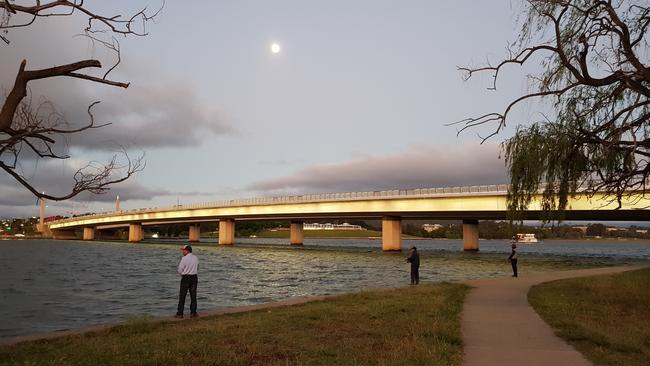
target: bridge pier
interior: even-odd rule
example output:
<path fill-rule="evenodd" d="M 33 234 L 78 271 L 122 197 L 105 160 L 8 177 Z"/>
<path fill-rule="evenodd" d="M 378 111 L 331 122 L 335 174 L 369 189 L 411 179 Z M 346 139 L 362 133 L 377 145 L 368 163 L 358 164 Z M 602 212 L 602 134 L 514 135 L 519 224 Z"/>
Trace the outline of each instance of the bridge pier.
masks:
<path fill-rule="evenodd" d="M 133 224 L 129 224 L 129 242 L 133 242 L 134 243 L 142 241 L 144 237 L 143 229 L 141 224 L 139 223 L 131 223 Z"/>
<path fill-rule="evenodd" d="M 304 239 L 304 235 L 303 226 L 304 222 L 296 220 L 297 221 L 291 221 L 290 228 L 290 244 L 293 245 L 299 246 L 303 245 Z"/>
<path fill-rule="evenodd" d="M 235 240 L 235 219 L 219 219 L 219 245 L 233 245 Z"/>
<path fill-rule="evenodd" d="M 463 239 L 464 251 L 479 251 L 479 244 L 478 240 L 479 236 L 479 229 L 478 220 L 463 220 Z"/>
<path fill-rule="evenodd" d="M 402 241 L 401 234 L 401 217 L 384 217 L 382 220 L 382 251 L 401 251 L 401 245 Z"/>
<path fill-rule="evenodd" d="M 200 224 L 193 224 L 189 225 L 189 239 L 188 237 L 189 242 L 199 242 L 200 240 Z"/>
<path fill-rule="evenodd" d="M 95 234 L 96 228 L 94 227 L 84 227 L 83 232 L 83 240 L 88 240 L 86 241 L 94 240 L 95 238 Z"/>

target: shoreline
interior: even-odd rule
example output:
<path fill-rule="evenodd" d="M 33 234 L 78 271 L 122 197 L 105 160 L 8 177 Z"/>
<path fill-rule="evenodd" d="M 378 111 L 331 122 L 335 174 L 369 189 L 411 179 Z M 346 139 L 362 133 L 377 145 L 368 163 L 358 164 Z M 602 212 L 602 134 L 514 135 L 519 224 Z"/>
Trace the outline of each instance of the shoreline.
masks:
<path fill-rule="evenodd" d="M 342 294 L 305 296 L 292 297 L 287 299 L 261 304 L 248 305 L 211 309 L 200 312 L 198 319 L 211 316 L 241 313 L 275 308 L 285 306 L 299 305 L 318 301 L 322 301 L 335 298 L 347 293 L 340 293 Z M 99 324 L 71 329 L 59 330 L 45 332 L 41 332 L 25 335 L 2 338 L 0 338 L 0 346 L 11 346 L 19 343 L 70 336 L 79 335 L 106 330 L 129 324 L 130 320 L 125 320 L 118 322 Z M 172 316 L 144 316 L 144 321 L 167 323 L 186 321 L 191 321 L 194 319 L 188 318 L 179 319 Z M 136 321 L 142 318 L 134 318 Z"/>
<path fill-rule="evenodd" d="M 196 320 L 188 317 L 180 319 L 176 318 L 172 315 L 168 316 L 145 316 L 120 321 L 93 325 L 70 329 L 41 332 L 24 335 L 0 338 L 0 347 L 8 347 L 25 342 L 54 339 L 69 336 L 79 336 L 91 333 L 103 331 L 126 325 L 132 322 L 141 320 L 146 322 L 163 323 L 172 323 L 186 321 L 190 322 Z M 332 294 L 305 296 L 298 296 L 271 302 L 259 304 L 235 306 L 209 309 L 199 312 L 199 319 L 221 315 L 244 313 L 281 307 L 298 305 L 329 300 L 350 294 L 356 294 L 368 291 L 379 292 L 397 289 L 409 286 L 401 286 L 397 287 L 389 287 L 362 289 L 357 291 Z M 608 266 L 577 270 L 565 270 L 549 274 L 532 272 L 526 282 L 539 277 L 562 277 L 563 273 L 578 272 L 604 272 L 615 271 L 624 267 L 627 271 L 647 267 L 649 264 L 628 264 L 622 265 Z M 480 283 L 489 283 L 509 280 L 509 276 L 499 276 L 465 280 L 456 282 L 468 285 L 474 288 Z M 422 282 L 425 284 L 430 282 Z"/>
<path fill-rule="evenodd" d="M 558 238 L 540 239 L 538 243 L 519 243 L 523 245 L 541 245 L 545 242 L 567 241 L 572 242 L 598 242 L 605 241 L 626 243 L 624 242 L 637 242 L 650 244 L 650 239 L 638 238 L 621 238 L 623 237 L 607 238 L 603 237 L 599 238 Z M 341 239 L 346 240 L 382 240 L 382 236 L 348 236 L 344 237 L 330 236 L 315 236 L 313 237 L 307 237 L 304 239 L 333 240 Z M 6 241 L 13 240 L 17 241 L 26 240 L 46 240 L 69 241 L 84 241 L 81 237 L 73 239 L 55 239 L 47 237 L 37 236 L 14 237 L 10 236 L 0 236 L 0 241 Z M 445 241 L 464 240 L 461 238 L 432 238 L 426 237 L 404 236 L 401 240 L 422 240 Z M 165 237 L 163 238 L 145 238 L 145 243 L 152 243 L 152 240 L 161 241 L 161 243 L 173 243 L 163 241 L 166 240 L 188 241 L 188 237 Z M 285 239 L 285 237 L 268 237 L 260 236 L 252 238 L 244 236 L 245 237 L 237 237 L 234 239 L 265 239 Z M 89 242 L 121 242 L 128 243 L 128 240 L 112 239 L 96 239 Z M 484 240 L 511 242 L 511 238 L 502 238 L 492 239 L 478 238 L 479 242 Z M 218 239 L 218 237 L 212 237 L 202 236 L 201 239 Z M 198 246 L 202 242 L 198 242 Z"/>

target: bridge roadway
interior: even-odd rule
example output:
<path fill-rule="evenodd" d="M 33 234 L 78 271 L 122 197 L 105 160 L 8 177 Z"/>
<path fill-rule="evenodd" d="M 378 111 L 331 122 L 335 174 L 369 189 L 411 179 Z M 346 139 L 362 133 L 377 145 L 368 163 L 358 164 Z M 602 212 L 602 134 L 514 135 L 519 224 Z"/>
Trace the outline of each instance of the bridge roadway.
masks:
<path fill-rule="evenodd" d="M 463 220 L 463 245 L 465 250 L 478 250 L 478 220 L 501 220 L 506 218 L 507 185 L 492 185 L 487 186 L 456 187 L 404 190 L 341 193 L 249 199 L 174 206 L 163 208 L 150 208 L 126 210 L 75 217 L 47 223 L 54 238 L 71 237 L 71 230 L 83 228 L 83 240 L 93 240 L 97 230 L 115 227 L 129 227 L 129 242 L 138 242 L 144 239 L 142 225 L 155 225 L 186 222 L 189 226 L 189 241 L 200 241 L 200 223 L 219 221 L 219 245 L 233 245 L 235 241 L 235 222 L 245 220 L 290 220 L 290 244 L 303 245 L 303 221 L 313 219 L 382 219 L 382 248 L 386 251 L 401 250 L 401 219 L 440 219 Z M 622 208 L 617 208 L 617 204 L 599 194 L 589 197 L 582 193 L 570 200 L 565 220 L 609 220 L 641 221 L 649 219 L 650 196 L 623 201 Z M 540 197 L 536 197 L 525 214 L 525 219 L 536 220 L 541 219 Z"/>

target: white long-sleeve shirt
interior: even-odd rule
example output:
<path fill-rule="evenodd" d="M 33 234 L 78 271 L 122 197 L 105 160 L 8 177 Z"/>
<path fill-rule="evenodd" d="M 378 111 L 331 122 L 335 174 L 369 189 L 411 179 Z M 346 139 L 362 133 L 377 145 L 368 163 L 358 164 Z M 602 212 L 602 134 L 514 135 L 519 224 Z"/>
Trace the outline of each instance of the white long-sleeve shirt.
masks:
<path fill-rule="evenodd" d="M 197 257 L 191 253 L 186 254 L 188 255 L 183 256 L 178 266 L 178 273 L 181 275 L 194 275 L 198 274 L 199 261 Z"/>

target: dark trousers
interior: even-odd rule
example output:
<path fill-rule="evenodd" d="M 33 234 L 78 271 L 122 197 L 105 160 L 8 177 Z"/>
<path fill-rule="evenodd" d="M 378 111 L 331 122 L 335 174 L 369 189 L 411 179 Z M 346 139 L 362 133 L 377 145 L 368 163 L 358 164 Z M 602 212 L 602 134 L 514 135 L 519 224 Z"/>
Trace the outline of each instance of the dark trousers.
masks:
<path fill-rule="evenodd" d="M 517 259 L 511 259 L 511 264 L 513 272 L 513 276 L 516 277 L 518 276 L 517 267 Z"/>
<path fill-rule="evenodd" d="M 411 268 L 411 284 L 419 284 L 419 268 Z"/>
<path fill-rule="evenodd" d="M 191 299 L 190 309 L 191 313 L 197 313 L 197 301 L 196 296 L 197 292 L 198 276 L 196 275 L 183 275 L 181 279 L 180 288 L 179 300 L 177 312 L 178 315 L 182 315 L 184 311 L 185 301 L 188 289 L 189 290 Z"/>

